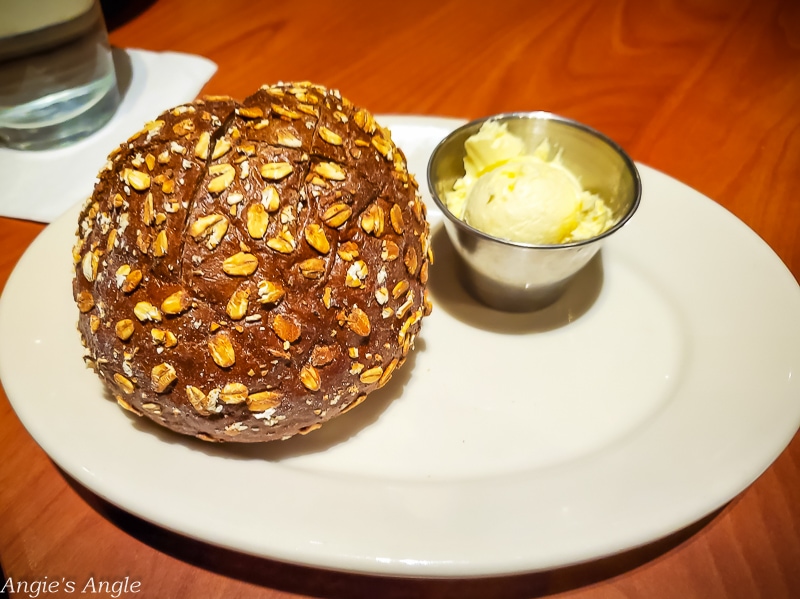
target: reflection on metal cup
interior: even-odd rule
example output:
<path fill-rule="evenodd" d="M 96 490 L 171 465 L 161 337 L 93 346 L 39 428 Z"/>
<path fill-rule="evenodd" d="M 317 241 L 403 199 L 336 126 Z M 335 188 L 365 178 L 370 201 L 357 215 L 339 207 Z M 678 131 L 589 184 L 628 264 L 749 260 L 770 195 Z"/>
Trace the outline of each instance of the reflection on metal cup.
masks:
<path fill-rule="evenodd" d="M 68 144 L 95 132 L 111 119 L 119 103 L 119 92 L 105 24 L 99 0 L 0 0 L 0 77 L 0 144 L 17 149 L 47 149 Z"/>

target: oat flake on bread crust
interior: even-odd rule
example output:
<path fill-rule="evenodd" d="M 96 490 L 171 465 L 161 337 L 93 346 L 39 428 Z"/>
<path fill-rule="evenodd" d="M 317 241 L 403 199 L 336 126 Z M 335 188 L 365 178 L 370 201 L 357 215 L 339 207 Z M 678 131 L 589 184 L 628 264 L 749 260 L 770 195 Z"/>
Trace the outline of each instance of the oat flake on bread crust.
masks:
<path fill-rule="evenodd" d="M 310 431 L 362 402 L 370 392 L 384 385 L 405 360 L 430 306 L 426 289 L 431 252 L 425 208 L 403 154 L 369 112 L 353 105 L 336 91 L 308 83 L 281 83 L 263 87 L 240 103 L 226 97 L 208 97 L 165 112 L 113 152 L 79 218 L 73 290 L 79 313 L 79 327 L 89 362 L 122 406 L 173 430 L 209 441 L 268 441 Z"/>

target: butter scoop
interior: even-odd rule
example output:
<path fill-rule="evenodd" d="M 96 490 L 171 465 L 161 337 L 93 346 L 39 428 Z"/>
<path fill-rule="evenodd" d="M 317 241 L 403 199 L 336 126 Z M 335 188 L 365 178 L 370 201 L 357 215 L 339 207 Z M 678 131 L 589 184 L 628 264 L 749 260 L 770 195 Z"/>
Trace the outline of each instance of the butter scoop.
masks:
<path fill-rule="evenodd" d="M 517 242 L 548 245 L 568 243 L 595 237 L 613 225 L 614 220 L 609 209 L 602 198 L 583 189 L 579 179 L 562 163 L 560 151 L 553 156 L 550 143 L 545 139 L 529 154 L 523 140 L 508 131 L 506 122 L 485 121 L 478 132 L 465 140 L 464 176 L 455 181 L 452 191 L 445 193 L 446 206 L 456 216 L 476 228 L 493 236 Z"/>

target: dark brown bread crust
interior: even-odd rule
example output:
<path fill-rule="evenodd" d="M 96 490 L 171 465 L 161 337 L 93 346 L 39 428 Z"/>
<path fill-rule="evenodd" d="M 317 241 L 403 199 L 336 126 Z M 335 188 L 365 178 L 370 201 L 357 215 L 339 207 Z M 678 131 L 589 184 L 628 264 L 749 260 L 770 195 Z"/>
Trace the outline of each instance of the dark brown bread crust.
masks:
<path fill-rule="evenodd" d="M 337 92 L 307 83 L 265 86 L 240 104 L 228 98 L 207 98 L 165 112 L 112 154 L 80 216 L 75 261 L 74 295 L 80 311 L 79 326 L 90 362 L 123 407 L 178 432 L 216 441 L 268 441 L 307 432 L 363 401 L 369 392 L 384 385 L 405 359 L 430 305 L 425 292 L 430 251 L 425 209 L 403 155 L 369 113 L 354 106 Z"/>

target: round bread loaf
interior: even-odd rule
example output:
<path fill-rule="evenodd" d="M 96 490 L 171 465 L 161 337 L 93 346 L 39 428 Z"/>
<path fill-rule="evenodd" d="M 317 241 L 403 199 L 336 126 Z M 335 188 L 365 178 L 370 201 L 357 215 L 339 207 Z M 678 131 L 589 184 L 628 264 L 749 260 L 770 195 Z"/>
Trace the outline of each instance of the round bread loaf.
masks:
<path fill-rule="evenodd" d="M 105 382 L 121 406 L 173 430 L 211 441 L 269 441 L 307 432 L 360 403 L 373 390 L 384 385 L 405 360 L 430 306 L 425 288 L 431 256 L 425 207 L 402 153 L 368 111 L 357 108 L 336 91 L 306 82 L 265 86 L 240 103 L 226 97 L 210 97 L 166 111 L 112 153 L 79 219 L 73 288 L 88 362 Z"/>

